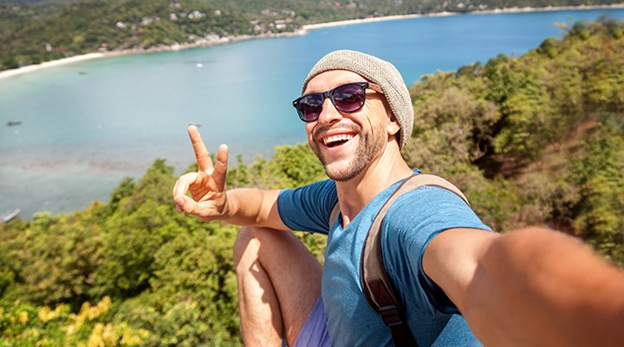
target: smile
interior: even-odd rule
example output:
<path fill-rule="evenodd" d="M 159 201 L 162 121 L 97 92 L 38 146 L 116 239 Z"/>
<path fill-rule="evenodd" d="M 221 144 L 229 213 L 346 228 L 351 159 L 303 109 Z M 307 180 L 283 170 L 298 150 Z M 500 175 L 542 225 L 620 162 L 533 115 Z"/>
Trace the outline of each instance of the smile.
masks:
<path fill-rule="evenodd" d="M 351 134 L 338 134 L 340 135 L 336 135 L 325 137 L 327 138 L 322 139 L 323 144 L 330 148 L 332 148 L 344 144 L 355 137 L 355 135 Z"/>

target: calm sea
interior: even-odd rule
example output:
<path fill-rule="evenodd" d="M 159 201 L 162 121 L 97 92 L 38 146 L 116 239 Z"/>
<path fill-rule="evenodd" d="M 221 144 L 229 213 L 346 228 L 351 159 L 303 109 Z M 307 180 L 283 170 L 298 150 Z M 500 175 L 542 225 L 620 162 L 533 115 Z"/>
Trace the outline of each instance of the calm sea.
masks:
<path fill-rule="evenodd" d="M 180 172 L 194 160 L 186 133 L 188 123 L 197 122 L 210 150 L 214 150 L 221 143 L 228 143 L 232 155 L 240 154 L 249 162 L 257 155 L 270 156 L 275 146 L 305 141 L 303 126 L 291 106 L 291 101 L 299 95 L 301 82 L 315 61 L 328 52 L 337 49 L 356 49 L 375 55 L 395 63 L 408 85 L 437 70 L 451 70 L 478 61 L 484 62 L 500 53 L 520 55 L 537 46 L 547 37 L 562 37 L 562 31 L 554 24 L 596 19 L 603 14 L 624 20 L 624 10 L 587 10 L 506 14 L 463 15 L 400 20 L 318 29 L 305 36 L 244 41 L 215 47 L 173 52 L 115 57 L 52 68 L 0 81 L 0 121 L 20 120 L 23 124 L 11 127 L 0 124 L 0 213 L 13 208 L 21 208 L 23 217 L 28 218 L 36 211 L 68 212 L 85 207 L 95 199 L 106 201 L 111 191 L 124 176 L 139 177 L 156 158 L 164 158 Z"/>

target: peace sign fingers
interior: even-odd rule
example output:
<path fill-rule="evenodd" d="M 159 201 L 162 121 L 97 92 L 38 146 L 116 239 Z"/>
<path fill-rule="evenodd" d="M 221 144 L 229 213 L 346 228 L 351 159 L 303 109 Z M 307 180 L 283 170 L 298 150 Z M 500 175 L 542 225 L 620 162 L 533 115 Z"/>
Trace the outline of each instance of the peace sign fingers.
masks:
<path fill-rule="evenodd" d="M 204 172 L 210 174 L 213 170 L 213 164 L 208 151 L 206 147 L 196 126 L 193 125 L 188 127 L 188 132 L 193 148 L 195 154 L 199 172 Z"/>
<path fill-rule="evenodd" d="M 225 191 L 228 156 L 228 147 L 222 144 L 217 151 L 216 165 L 214 165 L 198 130 L 195 126 L 189 126 L 188 131 L 195 155 L 198 167 L 198 173 L 188 173 L 180 177 L 176 183 L 173 191 L 173 195 L 178 211 L 188 213 L 197 216 L 201 219 L 206 221 L 223 218 L 227 203 L 227 195 Z M 185 195 L 190 192 L 191 198 Z"/>

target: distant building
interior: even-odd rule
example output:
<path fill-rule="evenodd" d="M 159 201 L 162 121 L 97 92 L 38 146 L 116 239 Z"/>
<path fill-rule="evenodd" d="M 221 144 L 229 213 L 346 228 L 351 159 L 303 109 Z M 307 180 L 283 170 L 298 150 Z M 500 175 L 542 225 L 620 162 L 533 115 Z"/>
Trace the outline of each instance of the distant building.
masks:
<path fill-rule="evenodd" d="M 277 20 L 273 23 L 275 23 L 275 29 L 281 30 L 286 29 L 287 26 L 284 20 Z"/>

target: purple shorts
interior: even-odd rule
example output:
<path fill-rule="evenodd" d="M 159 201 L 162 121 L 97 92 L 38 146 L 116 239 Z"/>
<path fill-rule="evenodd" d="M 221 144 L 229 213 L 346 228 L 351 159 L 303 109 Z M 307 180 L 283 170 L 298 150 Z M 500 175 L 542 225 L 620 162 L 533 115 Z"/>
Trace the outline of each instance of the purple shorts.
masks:
<path fill-rule="evenodd" d="M 331 340 L 327 330 L 327 317 L 324 311 L 324 305 L 320 295 L 318 299 L 307 318 L 293 347 L 331 347 Z"/>

